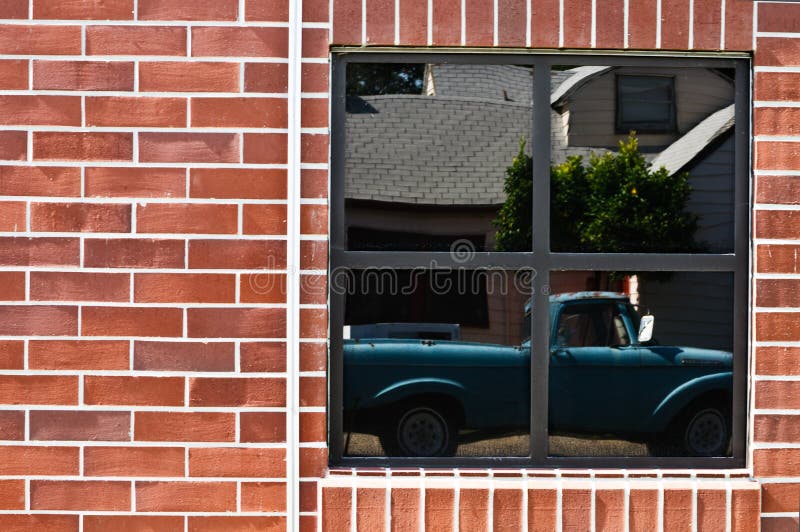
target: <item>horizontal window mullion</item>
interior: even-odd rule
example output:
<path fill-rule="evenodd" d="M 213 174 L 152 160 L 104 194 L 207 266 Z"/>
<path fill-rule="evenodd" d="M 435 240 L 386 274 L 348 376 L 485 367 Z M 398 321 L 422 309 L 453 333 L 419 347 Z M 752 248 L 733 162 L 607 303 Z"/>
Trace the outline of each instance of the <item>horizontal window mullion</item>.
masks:
<path fill-rule="evenodd" d="M 737 271 L 737 257 L 733 254 L 658 254 L 636 253 L 551 253 L 549 257 L 551 270 L 607 270 L 630 271 Z"/>
<path fill-rule="evenodd" d="M 529 268 L 533 266 L 533 252 L 475 252 L 465 256 L 460 255 L 457 251 L 453 253 L 447 252 L 379 251 L 355 251 L 333 250 L 331 258 L 331 268 L 343 267 L 348 268 L 399 268 L 403 269 L 418 268 L 459 268 L 466 269 L 495 267 L 505 269 L 512 269 Z"/>

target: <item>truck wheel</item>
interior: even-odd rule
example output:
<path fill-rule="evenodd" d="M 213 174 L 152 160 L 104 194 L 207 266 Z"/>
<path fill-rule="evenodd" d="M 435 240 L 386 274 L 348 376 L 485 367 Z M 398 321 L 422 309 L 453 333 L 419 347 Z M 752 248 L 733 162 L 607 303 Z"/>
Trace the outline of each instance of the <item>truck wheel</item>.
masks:
<path fill-rule="evenodd" d="M 416 405 L 400 409 L 392 426 L 388 427 L 381 439 L 386 455 L 398 454 L 403 456 L 424 457 L 453 455 L 457 444 L 456 430 L 454 425 L 447 413 L 435 408 L 425 405 Z"/>
<path fill-rule="evenodd" d="M 706 405 L 693 410 L 686 416 L 683 433 L 683 443 L 686 450 L 691 456 L 723 456 L 727 454 L 731 434 L 730 425 L 730 417 L 726 408 L 716 405 Z"/>

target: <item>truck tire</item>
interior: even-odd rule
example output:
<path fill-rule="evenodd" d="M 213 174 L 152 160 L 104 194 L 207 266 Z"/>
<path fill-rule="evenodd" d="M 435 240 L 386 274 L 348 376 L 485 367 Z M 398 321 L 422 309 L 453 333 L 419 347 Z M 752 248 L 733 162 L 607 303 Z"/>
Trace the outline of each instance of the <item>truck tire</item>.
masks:
<path fill-rule="evenodd" d="M 389 423 L 381 437 L 381 442 L 384 448 L 384 452 L 389 456 L 406 456 L 421 457 L 452 456 L 455 452 L 457 445 L 457 428 L 447 410 L 420 403 L 403 406 L 397 409 L 393 418 L 393 422 Z"/>
<path fill-rule="evenodd" d="M 730 416 L 729 409 L 718 403 L 710 404 L 700 405 L 696 408 L 688 412 L 684 419 L 682 434 L 683 444 L 688 454 L 692 456 L 727 456 L 731 435 Z"/>

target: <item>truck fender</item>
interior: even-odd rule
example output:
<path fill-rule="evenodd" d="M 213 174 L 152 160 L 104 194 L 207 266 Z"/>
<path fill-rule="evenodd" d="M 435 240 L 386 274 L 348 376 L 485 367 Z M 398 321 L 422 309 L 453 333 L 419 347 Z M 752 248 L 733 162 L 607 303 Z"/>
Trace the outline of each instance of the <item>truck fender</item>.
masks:
<path fill-rule="evenodd" d="M 660 431 L 666 429 L 672 419 L 696 398 L 708 392 L 721 391 L 731 394 L 732 388 L 732 372 L 726 372 L 702 376 L 687 382 L 676 388 L 667 396 L 661 402 L 651 414 L 648 428 L 653 431 Z"/>
<path fill-rule="evenodd" d="M 401 381 L 394 383 L 380 391 L 374 396 L 375 406 L 384 405 L 403 400 L 413 396 L 421 395 L 438 394 L 448 395 L 456 398 L 461 397 L 465 394 L 465 389 L 462 384 L 454 380 L 438 378 L 415 378 Z"/>

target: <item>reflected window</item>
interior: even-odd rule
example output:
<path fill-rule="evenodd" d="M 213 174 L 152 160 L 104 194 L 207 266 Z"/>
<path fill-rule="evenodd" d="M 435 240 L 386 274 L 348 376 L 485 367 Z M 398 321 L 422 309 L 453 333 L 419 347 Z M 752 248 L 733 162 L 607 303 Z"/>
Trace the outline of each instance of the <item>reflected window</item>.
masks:
<path fill-rule="evenodd" d="M 626 133 L 630 131 L 636 131 L 642 133 L 655 132 L 662 133 L 675 131 L 676 125 L 675 82 L 674 77 L 619 75 L 616 77 L 617 87 L 617 118 L 616 127 L 618 131 Z"/>

